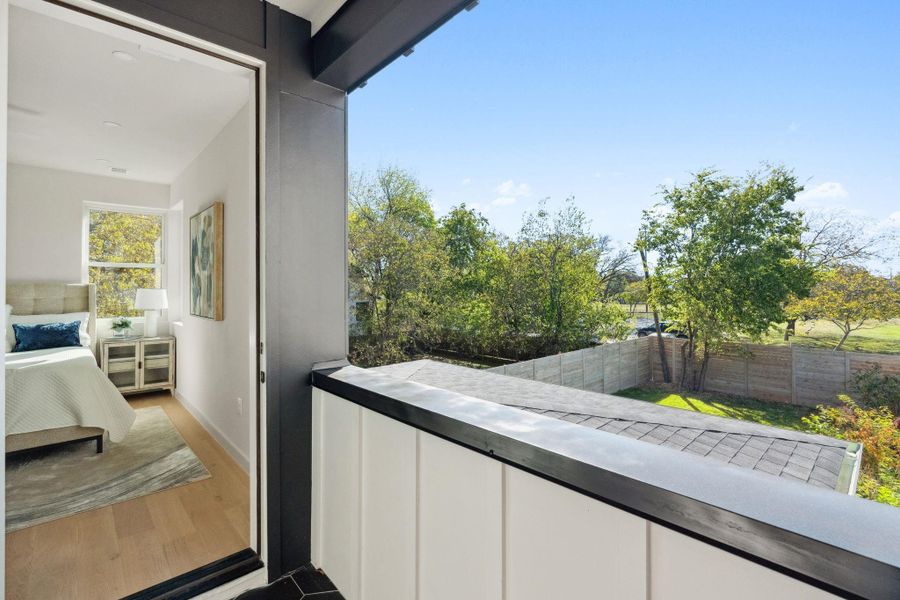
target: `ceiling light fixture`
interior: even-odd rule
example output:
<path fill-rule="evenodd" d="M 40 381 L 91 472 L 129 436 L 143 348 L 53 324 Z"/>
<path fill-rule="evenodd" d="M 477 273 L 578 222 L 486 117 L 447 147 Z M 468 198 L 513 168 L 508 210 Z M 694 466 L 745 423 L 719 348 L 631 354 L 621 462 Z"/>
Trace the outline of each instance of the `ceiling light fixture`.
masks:
<path fill-rule="evenodd" d="M 117 122 L 111 121 L 103 121 L 103 125 L 109 128 L 117 128 L 121 127 L 121 124 Z"/>
<path fill-rule="evenodd" d="M 123 51 L 112 51 L 112 57 L 120 61 L 125 62 L 131 62 L 135 61 L 135 57 L 131 54 L 127 52 Z"/>

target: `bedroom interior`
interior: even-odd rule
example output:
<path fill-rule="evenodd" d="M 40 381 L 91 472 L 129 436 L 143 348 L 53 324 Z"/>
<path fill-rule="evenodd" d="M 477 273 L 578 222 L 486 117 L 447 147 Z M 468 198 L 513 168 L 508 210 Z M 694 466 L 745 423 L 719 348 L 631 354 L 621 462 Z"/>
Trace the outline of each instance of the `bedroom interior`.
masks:
<path fill-rule="evenodd" d="M 251 68 L 42 0 L 17 0 L 10 5 L 6 253 L 6 598 L 122 598 L 249 548 L 259 550 L 257 518 L 258 362 L 257 74 Z"/>

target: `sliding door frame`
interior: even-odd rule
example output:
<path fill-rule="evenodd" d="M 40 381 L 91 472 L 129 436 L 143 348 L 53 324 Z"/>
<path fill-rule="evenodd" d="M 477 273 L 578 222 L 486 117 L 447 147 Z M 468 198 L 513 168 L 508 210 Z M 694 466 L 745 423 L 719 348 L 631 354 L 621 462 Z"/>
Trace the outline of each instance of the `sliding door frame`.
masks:
<path fill-rule="evenodd" d="M 255 184 L 255 360 L 248 367 L 255 381 L 255 392 L 250 413 L 254 420 L 251 428 L 250 461 L 250 548 L 196 570 L 134 594 L 128 598 L 153 598 L 161 594 L 190 589 L 202 594 L 203 599 L 229 598 L 244 590 L 264 584 L 267 578 L 264 566 L 268 561 L 266 426 L 266 387 L 264 383 L 265 361 L 265 219 L 266 77 L 266 60 L 231 49 L 90 0 L 0 0 L 0 154 L 0 223 L 5 241 L 6 178 L 8 74 L 7 60 L 9 47 L 8 25 L 10 5 L 26 9 L 43 4 L 51 4 L 184 47 L 249 69 L 253 72 L 254 90 L 252 96 L 255 112 L 254 158 Z M 5 294 L 5 243 L 0 245 L 0 293 Z M 5 585 L 5 536 L 0 542 L 0 567 Z M 5 514 L 4 486 L 0 486 L 0 511 Z M 0 374 L 0 393 L 4 393 L 4 369 Z M 4 416 L 0 413 L 0 426 L 4 425 Z"/>

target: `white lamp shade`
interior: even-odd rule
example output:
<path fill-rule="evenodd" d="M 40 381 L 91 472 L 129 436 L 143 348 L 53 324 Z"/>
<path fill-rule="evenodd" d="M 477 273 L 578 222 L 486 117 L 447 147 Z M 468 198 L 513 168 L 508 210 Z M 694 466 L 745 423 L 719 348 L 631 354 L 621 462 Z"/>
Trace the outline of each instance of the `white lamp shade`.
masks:
<path fill-rule="evenodd" d="M 165 289 L 138 289 L 136 293 L 135 302 L 135 309 L 140 310 L 160 310 L 168 308 L 167 294 Z"/>

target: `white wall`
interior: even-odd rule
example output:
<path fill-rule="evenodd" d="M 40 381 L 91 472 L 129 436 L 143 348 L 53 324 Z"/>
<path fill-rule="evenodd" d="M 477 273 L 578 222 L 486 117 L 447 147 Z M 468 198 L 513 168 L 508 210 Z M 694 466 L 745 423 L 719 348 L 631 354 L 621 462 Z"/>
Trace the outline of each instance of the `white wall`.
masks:
<path fill-rule="evenodd" d="M 8 92 L 8 48 L 9 33 L 8 29 L 9 13 L 9 5 L 7 0 L 0 0 L 0 232 L 5 232 L 6 228 L 7 184 L 7 114 Z M 5 298 L 6 267 L 5 252 L 5 245 L 0 245 L 0 294 Z M 5 535 L 0 541 L 0 585 L 5 585 Z M 5 467 L 0 475 L 0 515 L 5 515 Z M 5 397 L 5 358 L 0 358 L 0 397 Z M 0 427 L 5 432 L 5 411 L 0 417 Z M 4 331 L 7 323 L 3 323 Z"/>
<path fill-rule="evenodd" d="M 348 600 L 500 600 L 543 600 L 551 598 L 662 600 L 754 600 L 826 600 L 835 596 L 739 557 L 495 460 L 378 414 L 318 389 L 313 390 L 313 563 L 325 571 Z"/>
<path fill-rule="evenodd" d="M 83 277 L 83 213 L 85 203 L 103 203 L 161 209 L 168 209 L 170 200 L 169 185 L 138 182 L 111 177 L 97 176 L 22 165 L 10 164 L 8 168 L 7 239 L 7 280 L 12 281 L 48 281 L 81 282 Z"/>
<path fill-rule="evenodd" d="M 185 294 L 178 294 L 179 306 L 170 306 L 170 318 L 174 321 L 178 315 L 181 321 L 172 328 L 177 340 L 177 397 L 240 463 L 244 468 L 248 468 L 252 398 L 255 388 L 255 191 L 253 145 L 253 114 L 248 103 L 171 185 L 170 207 L 181 215 L 180 246 L 185 256 L 189 245 L 189 218 L 216 201 L 224 202 L 224 320 L 219 322 L 189 315 L 189 271 L 184 258 L 171 270 Z M 237 398 L 242 400 L 244 410 L 239 410 Z"/>

